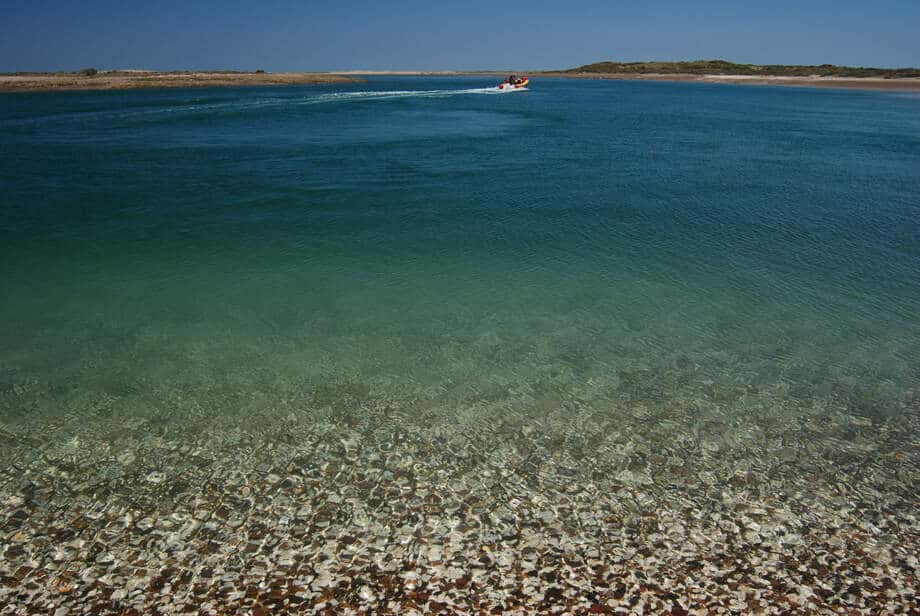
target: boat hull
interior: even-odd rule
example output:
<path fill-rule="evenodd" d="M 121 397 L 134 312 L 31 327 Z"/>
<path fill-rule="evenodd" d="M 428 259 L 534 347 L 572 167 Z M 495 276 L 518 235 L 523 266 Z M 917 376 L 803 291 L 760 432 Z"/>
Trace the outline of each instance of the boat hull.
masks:
<path fill-rule="evenodd" d="M 511 91 L 524 89 L 528 86 L 529 82 L 529 78 L 525 77 L 519 81 L 514 84 L 510 84 L 506 82 L 504 82 L 498 86 L 499 90 L 504 91 Z"/>

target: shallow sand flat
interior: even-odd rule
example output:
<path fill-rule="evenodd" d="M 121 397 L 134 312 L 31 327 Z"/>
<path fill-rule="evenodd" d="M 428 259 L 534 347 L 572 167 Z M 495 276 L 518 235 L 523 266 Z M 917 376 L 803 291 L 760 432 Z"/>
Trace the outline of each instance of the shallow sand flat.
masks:
<path fill-rule="evenodd" d="M 562 73 L 553 72 L 538 74 L 543 77 L 555 77 L 585 79 L 596 79 L 666 81 L 710 83 L 739 83 L 751 85 L 770 85 L 878 90 L 920 91 L 920 79 L 841 78 L 837 77 L 794 77 L 743 75 L 702 75 L 680 74 L 643 74 L 621 73 Z"/>
<path fill-rule="evenodd" d="M 321 396 L 286 388 L 283 409 L 251 403 L 237 413 L 228 410 L 255 393 L 248 390 L 184 387 L 120 393 L 27 384 L 2 390 L 3 408 L 61 409 L 0 430 L 0 510 L 4 540 L 0 569 L 0 614 L 73 613 L 119 614 L 340 613 L 363 614 L 482 613 L 549 614 L 890 613 L 916 611 L 918 528 L 914 487 L 917 479 L 916 414 L 874 420 L 819 403 L 788 410 L 782 392 L 745 394 L 746 424 L 703 389 L 681 391 L 681 404 L 637 405 L 633 394 L 644 397 L 644 378 L 598 407 L 598 383 L 580 388 L 562 411 L 549 404 L 535 415 L 501 414 L 501 403 L 430 409 L 415 393 L 406 399 L 366 396 L 348 406 L 326 403 L 346 399 L 355 388 L 330 384 Z M 183 430 L 170 430 L 176 414 L 188 420 Z M 150 407 L 153 398 L 171 401 L 172 409 Z M 276 392 L 265 390 L 255 398 L 271 400 Z"/>
<path fill-rule="evenodd" d="M 333 83 L 346 83 L 362 81 L 358 78 L 326 73 L 235 73 L 213 72 L 174 72 L 119 71 L 89 76 L 65 73 L 0 75 L 0 92 L 75 90 L 105 90 L 147 88 L 281 85 Z"/>

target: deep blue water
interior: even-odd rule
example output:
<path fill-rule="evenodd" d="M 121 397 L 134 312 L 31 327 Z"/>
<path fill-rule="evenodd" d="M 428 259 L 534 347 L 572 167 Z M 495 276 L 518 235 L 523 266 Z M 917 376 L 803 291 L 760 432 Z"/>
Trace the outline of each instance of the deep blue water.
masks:
<path fill-rule="evenodd" d="M 686 378 L 785 392 L 797 399 L 840 397 L 870 413 L 900 413 L 920 379 L 920 97 L 885 93 L 669 83 L 536 80 L 528 92 L 502 96 L 476 90 L 492 85 L 490 78 L 375 78 L 358 85 L 2 95 L 0 101 L 0 377 L 7 384 L 32 382 L 102 388 L 141 383 L 276 383 L 305 388 L 340 380 L 396 394 L 464 385 L 463 401 L 473 402 L 497 380 L 509 389 L 567 370 L 554 386 L 563 400 L 585 379 L 610 379 L 625 369 L 686 371 Z M 529 401 L 509 394 L 510 405 L 525 413 Z"/>

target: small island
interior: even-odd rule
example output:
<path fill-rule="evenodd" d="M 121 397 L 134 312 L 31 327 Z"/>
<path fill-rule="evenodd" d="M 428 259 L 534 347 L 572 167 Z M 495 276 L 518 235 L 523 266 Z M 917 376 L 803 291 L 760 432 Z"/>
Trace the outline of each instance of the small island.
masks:
<path fill-rule="evenodd" d="M 892 68 L 852 67 L 827 64 L 817 65 L 770 65 L 740 64 L 722 60 L 697 60 L 681 62 L 658 61 L 638 62 L 622 62 L 606 61 L 558 71 L 542 71 L 541 76 L 600 79 L 645 80 L 714 83 L 737 83 L 757 85 L 782 85 L 843 88 L 920 91 L 920 68 Z"/>
<path fill-rule="evenodd" d="M 322 84 L 329 83 L 354 83 L 364 81 L 359 78 L 330 73 L 298 72 L 275 73 L 262 71 L 249 72 L 237 71 L 167 71 L 121 70 L 101 71 L 90 68 L 75 72 L 61 72 L 41 73 L 23 72 L 0 74 L 0 92 L 56 91 L 73 90 L 112 90 L 146 88 L 204 87 L 287 85 Z"/>

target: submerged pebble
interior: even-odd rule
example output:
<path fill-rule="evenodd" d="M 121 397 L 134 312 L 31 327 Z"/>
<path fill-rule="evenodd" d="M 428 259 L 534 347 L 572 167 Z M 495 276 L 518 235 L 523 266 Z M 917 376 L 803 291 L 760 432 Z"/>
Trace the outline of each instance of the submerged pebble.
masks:
<path fill-rule="evenodd" d="M 514 413 L 499 427 L 496 421 L 508 399 L 499 395 L 479 405 L 409 413 L 417 401 L 365 400 L 360 414 L 350 415 L 300 399 L 299 413 L 233 419 L 218 408 L 201 416 L 202 429 L 131 439 L 130 455 L 111 456 L 101 443 L 115 438 L 103 414 L 93 423 L 82 422 L 78 450 L 70 438 L 39 451 L 28 446 L 1 448 L 0 518 L 6 531 L 0 549 L 0 603 L 36 606 L 40 613 L 246 613 L 319 613 L 505 613 L 518 614 L 713 613 L 714 607 L 740 613 L 879 613 L 920 611 L 915 594 L 920 532 L 913 487 L 920 483 L 920 453 L 910 444 L 919 419 L 908 413 L 863 437 L 875 443 L 850 447 L 844 438 L 855 426 L 826 401 L 780 418 L 772 394 L 745 394 L 745 422 L 733 424 L 727 411 L 708 402 L 712 387 L 696 398 L 693 379 L 673 377 L 688 388 L 680 400 L 646 401 L 637 413 L 630 397 L 619 400 L 606 388 L 571 377 L 571 399 L 546 402 L 541 420 L 521 427 Z M 833 422 L 841 427 L 824 436 L 812 427 Z M 719 437 L 696 438 L 702 424 Z M 34 439 L 54 428 L 36 424 Z M 216 416 L 229 425 L 213 429 Z M 386 419 L 403 411 L 399 423 Z"/>

